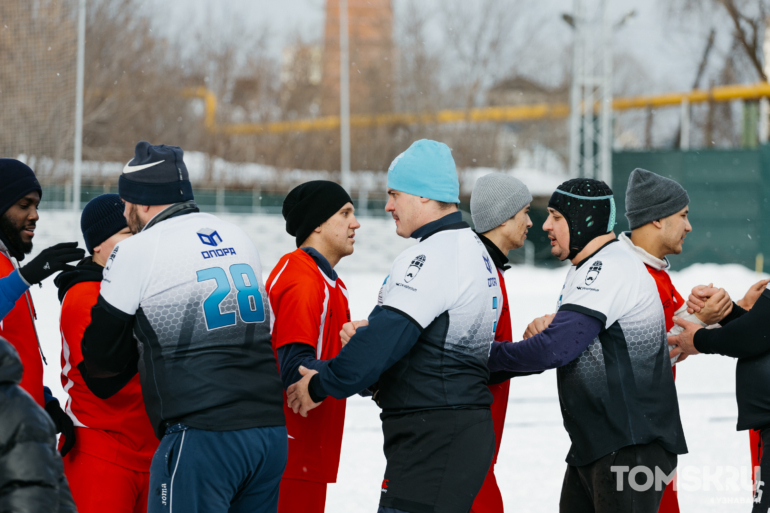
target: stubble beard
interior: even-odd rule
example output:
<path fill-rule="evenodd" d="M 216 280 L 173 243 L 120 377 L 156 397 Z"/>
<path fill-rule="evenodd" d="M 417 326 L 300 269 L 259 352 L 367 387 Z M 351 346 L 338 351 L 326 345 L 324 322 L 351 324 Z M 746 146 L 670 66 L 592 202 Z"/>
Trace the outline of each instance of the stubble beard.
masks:
<path fill-rule="evenodd" d="M 132 205 L 129 211 L 127 222 L 129 229 L 133 235 L 135 235 L 142 231 L 145 225 L 138 216 L 137 211 L 137 207 L 134 205 Z"/>

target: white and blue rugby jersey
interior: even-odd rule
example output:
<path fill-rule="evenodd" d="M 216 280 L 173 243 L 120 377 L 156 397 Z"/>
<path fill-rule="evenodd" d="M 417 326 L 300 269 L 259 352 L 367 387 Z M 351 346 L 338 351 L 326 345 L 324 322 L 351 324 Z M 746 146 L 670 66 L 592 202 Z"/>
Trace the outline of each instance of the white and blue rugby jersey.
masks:
<path fill-rule="evenodd" d="M 557 370 L 559 396 L 565 426 L 573 443 L 566 461 L 571 465 L 580 466 L 588 464 L 622 447 L 656 441 L 672 453 L 683 454 L 687 452 L 669 357 L 663 310 L 655 282 L 639 258 L 625 245 L 614 240 L 577 265 L 570 268 L 557 306 L 558 310 L 574 311 L 599 319 L 605 326 L 599 335 L 576 359 Z"/>
<path fill-rule="evenodd" d="M 269 305 L 263 284 L 260 257 L 253 243 L 241 229 L 209 214 L 191 213 L 163 220 L 116 245 L 105 269 L 100 295 L 111 306 L 127 315 L 135 315 L 134 334 L 139 341 L 139 370 L 146 409 L 157 434 L 162 437 L 165 423 L 180 422 L 195 428 L 219 431 L 281 425 L 285 423 L 282 406 L 282 387 L 270 342 Z"/>
<path fill-rule="evenodd" d="M 378 303 L 384 308 L 396 311 L 413 320 L 423 331 L 409 353 L 382 374 L 379 380 L 379 402 L 385 413 L 405 412 L 432 409 L 489 407 L 493 398 L 486 385 L 489 375 L 487 362 L 503 302 L 496 269 L 482 242 L 464 222 L 440 228 L 403 252 L 393 263 L 390 274 L 381 290 Z"/>

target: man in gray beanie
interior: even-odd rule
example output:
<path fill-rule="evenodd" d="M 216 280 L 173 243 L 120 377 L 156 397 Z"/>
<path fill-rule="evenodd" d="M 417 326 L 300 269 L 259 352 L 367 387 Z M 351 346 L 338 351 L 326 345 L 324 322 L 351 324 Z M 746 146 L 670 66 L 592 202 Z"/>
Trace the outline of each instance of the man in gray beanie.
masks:
<path fill-rule="evenodd" d="M 733 304 L 724 289 L 709 287 L 697 287 L 693 290 L 709 300 L 699 312 L 688 314 L 686 301 L 675 288 L 668 273 L 671 266 L 666 255 L 681 254 L 685 237 L 693 229 L 688 219 L 689 207 L 689 197 L 685 189 L 675 181 L 637 167 L 630 175 L 626 195 L 626 214 L 631 231 L 619 234 L 619 240 L 631 247 L 644 264 L 656 283 L 663 307 L 666 326 L 669 336 L 678 335 L 683 329 L 672 320 L 675 316 L 704 327 L 716 323 L 732 312 Z M 665 489 L 660 510 L 674 511 L 678 502 L 672 481 Z M 762 292 L 768 281 L 761 281 L 750 288 L 740 305 L 750 307 Z M 675 346 L 670 345 L 672 365 L 683 360 L 687 355 Z M 674 379 L 677 372 L 674 367 Z"/>
<path fill-rule="evenodd" d="M 484 244 L 497 270 L 497 276 L 502 292 L 503 301 L 495 331 L 495 340 L 499 342 L 512 340 L 511 320 L 504 275 L 505 270 L 509 269 L 507 253 L 524 245 L 528 229 L 533 226 L 528 214 L 532 197 L 526 185 L 516 178 L 502 173 L 491 173 L 478 179 L 471 194 L 471 215 L 478 237 Z M 525 375 L 530 373 L 514 373 L 498 372 L 491 374 L 488 387 L 493 397 L 491 409 L 496 441 L 495 457 L 485 479 L 484 483 L 475 500 L 471 511 L 503 511 L 502 497 L 493 472 L 501 442 L 507 409 L 510 383 L 510 378 L 516 375 Z"/>

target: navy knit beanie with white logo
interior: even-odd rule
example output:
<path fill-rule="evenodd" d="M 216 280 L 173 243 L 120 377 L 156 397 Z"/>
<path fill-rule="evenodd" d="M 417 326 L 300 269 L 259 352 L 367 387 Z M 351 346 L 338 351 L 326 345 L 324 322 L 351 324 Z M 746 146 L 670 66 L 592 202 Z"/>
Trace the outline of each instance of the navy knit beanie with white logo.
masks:
<path fill-rule="evenodd" d="M 118 194 L 104 194 L 92 199 L 84 208 L 81 217 L 81 227 L 87 250 L 93 255 L 93 248 L 128 226 L 123 214 L 124 206 Z"/>
<path fill-rule="evenodd" d="M 616 223 L 616 209 L 612 190 L 604 182 L 592 179 L 581 178 L 569 180 L 561 184 L 553 194 L 548 205 L 562 214 L 568 222 L 570 238 L 569 246 L 570 252 L 568 259 L 572 259 L 595 238 L 612 232 Z"/>
<path fill-rule="evenodd" d="M 188 172 L 183 160 L 183 150 L 177 146 L 157 145 L 152 145 L 144 140 L 136 145 L 134 158 L 127 163 L 119 179 L 119 192 L 120 198 L 131 203 L 142 205 L 162 205 L 173 204 L 194 199 Z"/>

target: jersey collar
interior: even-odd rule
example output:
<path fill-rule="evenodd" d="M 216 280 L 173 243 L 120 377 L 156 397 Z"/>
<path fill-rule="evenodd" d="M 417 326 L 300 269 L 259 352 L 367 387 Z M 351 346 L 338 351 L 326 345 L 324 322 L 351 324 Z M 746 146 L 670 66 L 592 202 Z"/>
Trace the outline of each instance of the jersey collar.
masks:
<path fill-rule="evenodd" d="M 478 233 L 476 234 L 485 246 L 496 267 L 505 270 L 510 269 L 509 260 L 505 254 L 490 240 L 482 234 Z"/>
<path fill-rule="evenodd" d="M 312 258 L 320 270 L 324 274 L 333 282 L 337 281 L 338 276 L 326 258 L 319 252 L 315 248 L 307 246 L 300 248 Z"/>
<path fill-rule="evenodd" d="M 439 219 L 428 223 L 417 229 L 412 233 L 411 238 L 417 239 L 421 241 L 425 240 L 434 234 L 441 231 L 467 228 L 471 227 L 462 220 L 462 213 L 458 211 L 446 215 Z"/>
<path fill-rule="evenodd" d="M 191 201 L 182 202 L 171 205 L 154 216 L 145 226 L 141 231 L 145 231 L 153 226 L 165 220 L 190 213 L 199 212 L 199 209 L 194 201 L 190 200 Z"/>
<path fill-rule="evenodd" d="M 576 269 L 579 269 L 583 264 L 596 255 L 610 244 L 618 242 L 618 239 L 612 239 L 607 242 L 591 254 L 586 257 L 582 260 L 579 263 L 575 264 Z"/>
<path fill-rule="evenodd" d="M 636 245 L 631 241 L 630 236 L 631 232 L 621 232 L 618 238 L 618 240 L 628 245 L 643 262 L 643 263 L 652 268 L 658 270 L 668 270 L 671 265 L 665 256 L 662 260 L 650 254 L 642 248 Z"/>

